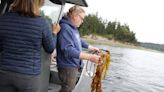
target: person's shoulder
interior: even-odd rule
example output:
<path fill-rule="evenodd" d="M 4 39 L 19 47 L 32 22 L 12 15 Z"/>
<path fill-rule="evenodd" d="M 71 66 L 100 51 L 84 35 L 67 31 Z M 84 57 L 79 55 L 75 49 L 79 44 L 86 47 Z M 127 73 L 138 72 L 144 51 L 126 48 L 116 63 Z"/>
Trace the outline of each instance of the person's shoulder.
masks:
<path fill-rule="evenodd" d="M 61 30 L 61 31 L 64 30 L 68 31 L 72 29 L 70 25 L 66 23 L 62 23 L 60 24 Z"/>
<path fill-rule="evenodd" d="M 47 21 L 43 16 L 40 16 L 36 18 L 41 22 L 46 23 Z"/>
<path fill-rule="evenodd" d="M 5 13 L 0 15 L 0 18 L 5 18 L 3 17 L 8 16 L 13 15 L 11 13 L 7 12 Z"/>
<path fill-rule="evenodd" d="M 60 23 L 60 26 L 63 27 L 69 27 L 69 24 L 65 23 Z"/>
<path fill-rule="evenodd" d="M 42 16 L 38 17 L 37 19 L 41 25 L 46 26 L 44 25 L 49 25 L 50 23 L 47 19 Z"/>
<path fill-rule="evenodd" d="M 60 22 L 59 25 L 60 23 L 61 28 L 70 28 L 70 25 L 69 21 L 63 18 Z"/>
<path fill-rule="evenodd" d="M 7 22 L 11 22 L 11 20 L 16 20 L 17 22 L 17 19 L 15 19 L 15 14 L 13 14 L 9 12 L 5 12 L 5 13 L 0 15 L 0 22 L 2 23 Z"/>

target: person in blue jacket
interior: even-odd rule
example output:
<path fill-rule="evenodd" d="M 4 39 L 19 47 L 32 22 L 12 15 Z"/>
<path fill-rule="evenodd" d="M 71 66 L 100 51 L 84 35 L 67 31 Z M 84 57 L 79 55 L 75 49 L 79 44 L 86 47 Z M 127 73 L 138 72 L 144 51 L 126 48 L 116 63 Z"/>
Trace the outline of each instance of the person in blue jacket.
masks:
<path fill-rule="evenodd" d="M 43 47 L 47 53 L 52 53 L 54 50 L 56 46 L 56 36 L 57 32 L 59 32 L 60 28 L 56 29 L 56 25 L 54 24 L 51 26 L 47 20 L 43 17 L 40 16 L 40 9 L 43 4 L 44 0 L 14 0 L 10 8 L 10 11 L 2 15 L 0 15 L 0 51 L 1 55 L 0 66 L 0 92 L 41 92 L 39 89 L 39 76 L 41 72 L 41 48 Z"/>
<path fill-rule="evenodd" d="M 88 44 L 80 38 L 78 27 L 82 24 L 85 16 L 85 12 L 82 8 L 82 7 L 76 5 L 72 7 L 71 7 L 68 12 L 66 16 L 65 16 L 61 19 L 60 24 L 61 29 L 59 33 L 57 35 L 57 62 L 59 78 L 61 81 L 61 88 L 60 92 L 72 92 L 76 84 L 76 83 L 78 76 L 80 67 L 81 69 L 82 59 L 88 60 L 95 63 L 100 64 L 102 63 L 100 56 L 86 53 L 82 52 L 82 48 L 86 48 L 91 50 L 95 50 L 99 51 L 99 49 Z"/>

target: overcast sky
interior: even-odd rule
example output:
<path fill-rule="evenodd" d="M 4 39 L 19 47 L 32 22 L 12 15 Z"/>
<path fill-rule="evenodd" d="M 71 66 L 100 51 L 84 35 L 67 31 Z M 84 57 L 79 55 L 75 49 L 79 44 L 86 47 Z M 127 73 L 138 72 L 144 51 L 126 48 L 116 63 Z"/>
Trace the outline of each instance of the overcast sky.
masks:
<path fill-rule="evenodd" d="M 164 33 L 163 35 L 164 27 L 164 12 L 163 14 L 164 9 L 163 0 L 86 0 L 89 6 L 90 7 L 84 8 L 86 10 L 87 14 L 94 14 L 97 12 L 98 12 L 98 16 L 105 20 L 112 21 L 117 21 L 121 23 L 121 24 L 125 24 L 129 25 L 131 31 L 132 31 L 137 34 L 136 35 L 137 40 L 141 42 L 150 42 L 155 43 L 164 44 Z M 71 5 L 66 5 L 65 11 L 69 10 L 68 9 Z"/>

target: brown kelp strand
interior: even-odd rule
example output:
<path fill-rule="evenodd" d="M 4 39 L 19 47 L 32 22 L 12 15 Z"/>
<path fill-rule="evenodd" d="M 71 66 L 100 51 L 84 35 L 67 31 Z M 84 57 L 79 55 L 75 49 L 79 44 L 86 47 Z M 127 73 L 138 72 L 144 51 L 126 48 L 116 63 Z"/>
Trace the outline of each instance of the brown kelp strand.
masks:
<path fill-rule="evenodd" d="M 106 74 L 110 64 L 110 52 L 108 51 L 104 51 L 106 52 L 103 51 L 101 52 L 100 53 L 102 61 L 103 59 L 103 64 L 97 66 L 95 75 L 92 80 L 91 88 L 91 92 L 102 92 L 102 87 L 101 80 L 105 78 Z"/>

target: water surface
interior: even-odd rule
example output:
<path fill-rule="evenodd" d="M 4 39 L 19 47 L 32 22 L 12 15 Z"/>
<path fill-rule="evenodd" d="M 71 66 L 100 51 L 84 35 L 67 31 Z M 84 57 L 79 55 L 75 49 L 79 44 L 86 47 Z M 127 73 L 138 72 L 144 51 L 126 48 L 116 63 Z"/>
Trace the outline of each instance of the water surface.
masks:
<path fill-rule="evenodd" d="M 113 47 L 102 45 L 96 45 L 97 47 L 110 50 L 111 54 L 111 64 L 107 75 L 105 79 L 105 80 L 102 81 L 103 87 L 103 92 L 164 92 L 164 55 L 163 53 L 153 52 L 143 50 L 131 49 L 125 48 Z"/>

